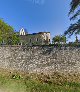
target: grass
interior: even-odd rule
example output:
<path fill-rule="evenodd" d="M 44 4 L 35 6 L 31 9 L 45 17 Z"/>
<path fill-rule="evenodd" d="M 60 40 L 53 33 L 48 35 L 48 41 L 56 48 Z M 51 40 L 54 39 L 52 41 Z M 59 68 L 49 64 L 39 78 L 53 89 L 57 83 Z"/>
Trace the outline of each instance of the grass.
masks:
<path fill-rule="evenodd" d="M 0 92 L 80 92 L 80 84 L 78 80 L 78 82 L 70 80 L 67 81 L 65 77 L 64 79 L 61 75 L 58 74 L 49 76 L 50 75 L 38 74 L 30 74 L 24 75 L 24 76 L 17 73 L 13 73 L 11 74 L 7 73 L 7 75 L 3 74 L 0 74 Z"/>

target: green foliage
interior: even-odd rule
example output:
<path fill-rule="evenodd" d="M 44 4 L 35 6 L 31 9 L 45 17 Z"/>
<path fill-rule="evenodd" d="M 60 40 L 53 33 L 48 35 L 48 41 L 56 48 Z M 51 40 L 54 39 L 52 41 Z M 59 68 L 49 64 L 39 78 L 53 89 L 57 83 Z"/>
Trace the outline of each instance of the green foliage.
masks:
<path fill-rule="evenodd" d="M 80 17 L 80 4 L 80 0 L 72 0 L 70 4 L 71 8 L 70 9 L 69 15 L 71 15 L 73 16 L 69 19 L 71 20 L 75 20 L 75 18 Z M 65 31 L 64 34 L 70 36 L 74 34 L 80 34 L 80 18 L 79 18 L 77 22 L 73 24 L 71 24 L 69 28 L 67 28 L 69 29 Z M 77 9 L 77 11 L 74 15 L 74 13 Z"/>
<path fill-rule="evenodd" d="M 80 7 L 80 0 L 72 0 L 70 4 L 71 7 L 70 10 L 69 14 L 74 13 L 75 10 L 78 9 L 79 5 Z M 80 16 L 80 8 L 72 17 L 71 19 L 75 19 L 79 14 Z"/>
<path fill-rule="evenodd" d="M 53 36 L 52 43 L 58 43 L 58 44 L 62 43 L 66 43 L 66 38 L 67 37 L 58 35 L 54 37 Z"/>
<path fill-rule="evenodd" d="M 13 29 L 13 28 L 2 20 L 0 18 L 0 43 L 8 41 L 7 40 L 7 39 L 10 35 L 11 33 L 12 35 Z"/>
<path fill-rule="evenodd" d="M 79 41 L 77 35 L 76 38 L 75 42 L 78 43 Z"/>
<path fill-rule="evenodd" d="M 72 36 L 73 34 L 78 35 L 76 34 L 80 34 L 80 20 L 78 20 L 78 22 L 74 24 L 71 24 L 67 31 L 64 32 L 65 35 Z"/>
<path fill-rule="evenodd" d="M 12 27 L 6 23 L 1 19 L 0 20 L 0 44 L 4 43 L 3 44 L 5 43 L 7 45 L 14 45 L 19 43 L 19 38 L 14 32 L 14 31 L 13 27 Z"/>
<path fill-rule="evenodd" d="M 15 34 L 13 34 L 12 37 L 12 44 L 14 45 L 18 45 L 16 44 L 20 43 L 20 39 L 19 36 L 18 36 Z"/>

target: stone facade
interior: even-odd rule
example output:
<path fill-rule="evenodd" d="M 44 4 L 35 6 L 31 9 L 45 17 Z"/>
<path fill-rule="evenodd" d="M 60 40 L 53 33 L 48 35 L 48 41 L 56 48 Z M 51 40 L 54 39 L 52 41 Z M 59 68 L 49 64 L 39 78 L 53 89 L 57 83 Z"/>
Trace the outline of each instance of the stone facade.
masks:
<path fill-rule="evenodd" d="M 64 48 L 64 47 L 59 48 L 49 47 L 51 46 L 42 47 L 38 46 L 34 47 L 29 47 L 15 46 L 11 47 L 3 46 L 5 47 L 0 47 L 0 68 L 14 70 L 20 71 L 24 71 L 32 73 L 36 72 L 39 73 L 43 72 L 45 73 L 49 73 L 57 71 L 57 72 L 61 72 L 66 74 L 67 73 L 80 73 L 80 48 L 68 47 Z"/>
<path fill-rule="evenodd" d="M 25 29 L 22 28 L 20 31 L 20 35 L 19 33 L 20 37 L 21 44 L 32 45 L 49 45 L 50 43 L 50 32 L 42 32 L 30 34 L 26 33 Z"/>

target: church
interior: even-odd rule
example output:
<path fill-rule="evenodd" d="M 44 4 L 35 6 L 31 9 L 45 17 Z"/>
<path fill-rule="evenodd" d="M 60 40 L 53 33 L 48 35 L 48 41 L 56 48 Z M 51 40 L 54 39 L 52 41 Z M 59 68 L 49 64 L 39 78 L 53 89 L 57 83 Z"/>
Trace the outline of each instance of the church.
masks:
<path fill-rule="evenodd" d="M 28 34 L 27 30 L 23 28 L 21 28 L 19 32 L 20 41 L 21 45 L 30 45 L 28 46 L 32 45 L 30 46 L 35 45 L 49 45 L 50 43 L 50 32 L 42 32 L 30 34 Z"/>

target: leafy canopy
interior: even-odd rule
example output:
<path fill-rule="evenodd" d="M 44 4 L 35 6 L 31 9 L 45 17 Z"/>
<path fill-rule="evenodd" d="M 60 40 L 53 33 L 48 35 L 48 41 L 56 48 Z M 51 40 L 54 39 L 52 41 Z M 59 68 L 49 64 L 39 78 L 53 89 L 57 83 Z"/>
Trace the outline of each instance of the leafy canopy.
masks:
<path fill-rule="evenodd" d="M 58 35 L 54 37 L 53 36 L 52 43 L 66 43 L 66 37 L 64 36 Z"/>
<path fill-rule="evenodd" d="M 0 44 L 3 43 L 8 44 L 6 45 L 10 44 L 14 44 L 13 45 L 18 43 L 19 41 L 19 37 L 17 37 L 17 36 L 14 32 L 14 28 L 6 23 L 1 19 L 0 20 Z"/>
<path fill-rule="evenodd" d="M 72 17 L 70 17 L 70 20 L 76 20 L 76 17 L 78 19 L 76 23 L 70 25 L 70 26 L 67 31 L 64 32 L 64 34 L 70 36 L 74 34 L 79 34 L 80 32 L 80 0 L 72 0 L 70 4 L 70 8 L 71 7 L 69 12 L 69 16 L 72 15 Z M 78 18 L 79 16 L 79 20 Z"/>

